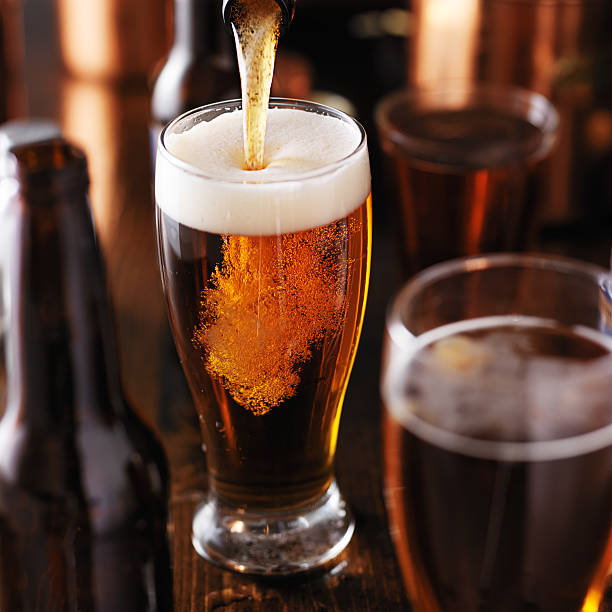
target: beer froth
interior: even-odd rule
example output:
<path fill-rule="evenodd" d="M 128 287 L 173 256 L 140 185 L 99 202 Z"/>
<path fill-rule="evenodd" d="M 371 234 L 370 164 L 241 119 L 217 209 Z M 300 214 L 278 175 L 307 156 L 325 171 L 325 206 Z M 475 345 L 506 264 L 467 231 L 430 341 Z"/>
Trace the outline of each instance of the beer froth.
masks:
<path fill-rule="evenodd" d="M 610 424 L 610 386 L 607 376 L 601 375 L 612 367 L 609 338 L 585 328 L 567 328 L 536 317 L 493 316 L 450 324 L 423 334 L 415 343 L 415 353 L 408 356 L 402 366 L 405 380 L 387 397 L 389 411 L 403 426 L 432 443 L 471 455 L 510 459 L 534 457 L 534 449 L 523 450 L 519 443 L 511 453 L 498 442 L 551 442 L 584 435 Z M 541 445 L 541 454 L 551 459 L 563 451 L 563 445 Z M 491 446 L 466 442 L 469 437 L 473 441 L 493 441 Z M 442 433 L 447 432 L 468 438 L 462 439 Z M 398 400 L 397 392 L 406 396 Z"/>
<path fill-rule="evenodd" d="M 330 223 L 347 215 L 364 202 L 370 192 L 369 163 L 365 138 L 357 127 L 334 117 L 289 108 L 270 108 L 268 114 L 264 169 L 257 171 L 243 170 L 242 111 L 223 114 L 208 122 L 202 122 L 181 133 L 167 133 L 164 142 L 167 151 L 189 166 L 180 168 L 163 151 L 159 153 L 156 168 L 156 199 L 161 209 L 176 221 L 191 228 L 218 234 L 247 235 L 274 235 L 305 230 Z"/>

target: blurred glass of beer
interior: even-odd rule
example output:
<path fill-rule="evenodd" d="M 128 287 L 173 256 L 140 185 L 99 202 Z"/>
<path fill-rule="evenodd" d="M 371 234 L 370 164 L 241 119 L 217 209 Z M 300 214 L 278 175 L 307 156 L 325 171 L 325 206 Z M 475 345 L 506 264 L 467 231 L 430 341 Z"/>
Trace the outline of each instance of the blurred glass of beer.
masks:
<path fill-rule="evenodd" d="M 458 81 L 389 94 L 377 107 L 376 118 L 381 144 L 385 154 L 389 191 L 392 201 L 392 214 L 396 215 L 403 270 L 406 277 L 431 264 L 458 256 L 524 248 L 534 216 L 538 190 L 538 163 L 548 155 L 555 141 L 558 119 L 555 109 L 543 96 L 520 89 L 486 84 L 468 84 Z"/>
<path fill-rule="evenodd" d="M 416 275 L 401 291 L 388 316 L 382 384 L 385 407 L 385 492 L 393 540 L 415 612 L 519 612 L 589 612 L 598 610 L 612 554 L 612 337 L 600 331 L 609 299 L 600 288 L 608 277 L 607 271 L 572 260 L 514 255 L 493 255 L 445 262 Z"/>
<path fill-rule="evenodd" d="M 357 122 L 340 112 L 312 103 L 273 99 L 268 112 L 264 168 L 253 172 L 244 169 L 241 102 L 236 101 L 214 104 L 183 115 L 162 131 L 157 157 L 156 194 L 160 266 L 176 343 L 199 413 L 207 455 L 210 495 L 194 517 L 194 547 L 207 559 L 245 573 L 287 574 L 315 567 L 336 556 L 349 543 L 354 523 L 335 485 L 333 465 L 341 408 L 361 329 L 369 275 L 371 240 L 370 174 L 365 132 Z"/>

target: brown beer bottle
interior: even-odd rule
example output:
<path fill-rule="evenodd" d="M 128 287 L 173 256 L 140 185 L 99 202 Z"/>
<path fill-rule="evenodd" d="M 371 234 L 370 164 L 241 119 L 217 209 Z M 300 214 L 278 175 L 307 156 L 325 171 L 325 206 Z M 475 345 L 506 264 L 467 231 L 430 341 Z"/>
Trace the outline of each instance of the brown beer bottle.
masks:
<path fill-rule="evenodd" d="M 174 34 L 173 43 L 167 58 L 155 80 L 152 96 L 152 112 L 151 147 L 154 155 L 160 129 L 167 123 L 187 110 L 215 101 L 240 97 L 240 89 L 238 73 L 231 39 L 224 30 L 218 2 L 214 0 L 174 0 Z"/>
<path fill-rule="evenodd" d="M 13 147 L 8 168 L 0 184 L 0 206 L 3 222 L 0 236 L 7 248 L 3 267 L 7 299 L 7 407 L 0 424 L 0 612 L 166 612 L 172 610 L 172 588 L 166 528 L 167 515 L 168 469 L 161 445 L 130 408 L 122 392 L 105 277 L 94 234 L 88 200 L 87 164 L 83 153 L 60 138 L 41 143 Z"/>

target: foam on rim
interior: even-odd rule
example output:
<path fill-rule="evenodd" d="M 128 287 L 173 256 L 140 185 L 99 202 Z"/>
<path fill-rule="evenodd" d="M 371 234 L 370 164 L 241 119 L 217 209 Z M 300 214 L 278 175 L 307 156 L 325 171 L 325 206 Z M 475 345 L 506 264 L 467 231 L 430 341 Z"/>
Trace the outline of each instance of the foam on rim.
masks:
<path fill-rule="evenodd" d="M 393 321 L 388 329 L 387 366 L 382 378 L 381 391 L 386 408 L 396 421 L 413 434 L 431 444 L 462 455 L 491 460 L 514 462 L 559 460 L 590 453 L 612 445 L 612 423 L 594 430 L 572 436 L 546 440 L 514 441 L 497 441 L 475 438 L 432 424 L 416 415 L 405 395 L 405 383 L 404 374 L 408 365 L 422 348 L 446 337 L 472 330 L 477 330 L 509 325 L 522 326 L 556 327 L 556 321 L 536 317 L 516 315 L 494 315 L 446 324 L 412 337 L 400 321 Z M 594 360 L 588 371 L 593 380 L 609 380 L 612 369 L 612 356 L 608 355 Z M 596 343 L 612 352 L 612 338 L 596 330 L 579 326 L 573 326 L 575 333 Z M 406 344 L 409 334 L 412 340 Z"/>
<path fill-rule="evenodd" d="M 157 204 L 165 213 L 180 223 L 193 228 L 219 234 L 266 235 L 298 231 L 324 225 L 347 215 L 364 202 L 370 191 L 370 170 L 365 135 L 356 122 L 348 122 L 335 117 L 293 108 L 270 108 L 268 114 L 265 155 L 266 168 L 259 171 L 243 171 L 242 110 L 237 110 L 219 115 L 210 121 L 203 121 L 182 132 L 169 126 L 157 154 L 155 187 Z"/>

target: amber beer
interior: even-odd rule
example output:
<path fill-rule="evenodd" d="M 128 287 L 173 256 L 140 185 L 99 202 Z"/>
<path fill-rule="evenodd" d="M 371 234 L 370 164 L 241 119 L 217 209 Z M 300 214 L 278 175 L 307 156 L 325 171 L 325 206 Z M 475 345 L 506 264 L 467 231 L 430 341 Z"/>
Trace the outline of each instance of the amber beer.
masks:
<path fill-rule="evenodd" d="M 383 100 L 377 110 L 377 121 L 382 147 L 385 153 L 386 174 L 402 263 L 406 277 L 432 264 L 460 256 L 492 252 L 521 250 L 526 246 L 537 215 L 537 202 L 541 195 L 540 166 L 554 142 L 557 120 L 556 112 L 544 97 L 522 90 L 490 85 L 464 87 L 442 86 L 395 93 Z"/>
<path fill-rule="evenodd" d="M 187 114 L 172 124 L 162 136 L 156 183 L 157 215 L 160 263 L 175 339 L 200 417 L 213 496 L 219 505 L 257 516 L 299 516 L 302 511 L 336 493 L 333 466 L 340 412 L 360 333 L 368 284 L 371 236 L 370 180 L 365 134 L 354 121 L 336 111 L 308 103 L 275 100 L 268 114 L 265 169 L 253 172 L 242 169 L 242 120 L 239 102 L 223 103 Z"/>

